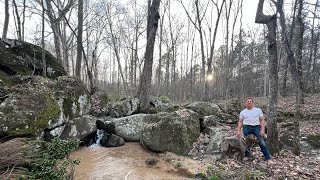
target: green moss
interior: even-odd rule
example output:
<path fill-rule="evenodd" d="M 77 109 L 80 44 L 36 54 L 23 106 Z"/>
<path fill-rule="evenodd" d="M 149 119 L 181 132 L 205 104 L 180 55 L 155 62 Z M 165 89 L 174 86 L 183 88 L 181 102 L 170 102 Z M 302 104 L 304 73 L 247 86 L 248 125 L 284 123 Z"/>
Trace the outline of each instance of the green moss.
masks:
<path fill-rule="evenodd" d="M 315 134 L 317 135 L 308 135 L 307 140 L 307 142 L 311 145 L 316 148 L 320 148 L 320 134 Z"/>
<path fill-rule="evenodd" d="M 54 100 L 50 95 L 47 99 L 47 104 L 46 108 L 41 111 L 36 117 L 33 123 L 33 126 L 36 128 L 46 128 L 48 125 L 48 121 L 53 118 L 58 117 L 60 113 L 60 108 L 58 102 Z"/>
<path fill-rule="evenodd" d="M 4 72 L 0 71 L 0 85 L 8 88 L 10 88 L 15 84 L 10 80 L 11 79 L 7 77 L 9 76 L 4 73 Z"/>
<path fill-rule="evenodd" d="M 107 93 L 105 93 L 103 97 L 102 103 L 104 104 L 108 104 L 106 103 L 110 102 L 110 99 Z"/>
<path fill-rule="evenodd" d="M 170 97 L 164 96 L 160 96 L 159 99 L 162 103 L 169 103 L 172 101 L 168 98 Z"/>
<path fill-rule="evenodd" d="M 40 129 L 45 129 L 48 125 L 49 120 L 50 120 L 59 116 L 60 112 L 60 108 L 58 103 L 50 96 L 46 97 L 41 97 L 41 96 L 38 98 L 46 98 L 46 105 L 44 109 L 31 118 L 33 118 L 32 120 L 27 123 L 27 127 L 19 127 L 14 130 L 10 132 L 10 135 L 16 136 L 21 135 L 33 135 Z"/>
<path fill-rule="evenodd" d="M 73 105 L 73 101 L 69 98 L 71 97 L 66 97 L 68 98 L 64 98 L 63 103 L 63 111 L 65 112 L 63 112 L 67 117 L 68 115 L 70 119 L 73 118 L 73 111 L 72 113 L 73 109 L 72 111 Z"/>

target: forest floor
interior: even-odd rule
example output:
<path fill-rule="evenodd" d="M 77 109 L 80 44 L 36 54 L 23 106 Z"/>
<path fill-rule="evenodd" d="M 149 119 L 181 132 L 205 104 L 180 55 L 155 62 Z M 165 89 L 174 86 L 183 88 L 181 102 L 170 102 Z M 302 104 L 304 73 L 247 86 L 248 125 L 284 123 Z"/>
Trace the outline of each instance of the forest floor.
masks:
<path fill-rule="evenodd" d="M 305 97 L 305 103 L 301 107 L 303 117 L 300 122 L 300 134 L 301 152 L 300 156 L 295 156 L 292 152 L 290 146 L 284 146 L 279 154 L 272 156 L 273 164 L 267 164 L 258 146 L 252 149 L 253 159 L 241 162 L 237 160 L 236 155 L 216 162 L 212 165 L 213 159 L 208 156 L 204 159 L 200 160 L 193 159 L 176 155 L 172 153 L 158 153 L 150 152 L 144 149 L 137 143 L 127 143 L 123 146 L 114 148 L 99 148 L 97 149 L 83 148 L 73 152 L 72 157 L 81 157 L 81 163 L 76 169 L 76 174 L 75 179 L 124 179 L 128 180 L 143 179 L 147 180 L 152 179 L 178 180 L 193 179 L 192 177 L 197 174 L 198 179 L 269 179 L 320 179 L 320 143 L 320 139 L 313 139 L 314 147 L 307 143 L 307 139 L 311 136 L 319 137 L 320 133 L 320 95 Z M 292 96 L 287 98 L 280 98 L 278 102 L 278 110 L 284 114 L 278 125 L 280 137 L 287 129 L 292 130 L 292 117 L 295 101 Z M 264 97 L 256 100 L 260 106 L 266 106 L 268 101 Z M 155 160 L 158 162 L 154 165 L 148 165 L 145 161 Z M 201 175 L 206 175 L 206 178 L 201 178 Z"/>

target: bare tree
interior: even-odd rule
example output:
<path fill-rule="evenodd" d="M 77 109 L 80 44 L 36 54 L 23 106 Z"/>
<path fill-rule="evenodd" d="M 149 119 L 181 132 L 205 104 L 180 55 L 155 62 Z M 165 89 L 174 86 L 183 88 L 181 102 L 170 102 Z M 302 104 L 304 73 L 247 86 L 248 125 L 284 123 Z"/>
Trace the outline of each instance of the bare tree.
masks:
<path fill-rule="evenodd" d="M 269 63 L 270 81 L 270 94 L 268 110 L 268 122 L 267 127 L 268 141 L 269 149 L 271 154 L 279 153 L 279 140 L 278 135 L 276 114 L 277 110 L 278 90 L 278 72 L 277 49 L 276 32 L 277 22 L 277 14 L 271 15 L 265 15 L 263 12 L 263 8 L 264 0 L 259 0 L 255 19 L 255 23 L 262 24 L 266 24 L 268 29 L 268 33 L 267 37 L 268 41 Z"/>
<path fill-rule="evenodd" d="M 61 34 L 61 30 L 60 26 L 61 24 L 61 20 L 65 18 L 65 16 L 73 6 L 75 0 L 67 0 L 66 5 L 61 7 L 59 7 L 57 3 L 56 3 L 52 0 L 45 0 L 47 9 L 46 10 L 47 15 L 49 19 L 50 25 L 53 33 L 56 57 L 60 63 L 61 61 L 62 63 L 61 49 L 61 40 L 60 38 Z M 55 6 L 54 8 L 52 5 L 52 4 Z M 54 11 L 57 10 L 57 12 Z"/>
<path fill-rule="evenodd" d="M 9 23 L 9 15 L 10 17 L 9 10 L 9 0 L 5 0 L 5 19 L 3 28 L 2 39 L 5 39 L 7 36 L 8 27 Z"/>
<path fill-rule="evenodd" d="M 78 25 L 77 42 L 77 51 L 76 68 L 76 72 L 75 70 L 76 76 L 81 77 L 81 71 L 82 53 L 82 42 L 83 24 L 83 0 L 78 0 Z"/>
<path fill-rule="evenodd" d="M 16 25 L 17 34 L 18 40 L 22 40 L 22 33 L 21 26 L 21 22 L 18 10 L 18 7 L 15 0 L 13 0 L 14 9 L 15 15 L 16 13 L 15 19 L 17 22 L 15 23 Z"/>
<path fill-rule="evenodd" d="M 279 0 L 278 2 L 273 2 L 277 5 L 277 9 L 280 15 L 280 21 L 282 32 L 282 36 L 284 40 L 285 50 L 286 48 L 287 60 L 290 65 L 290 71 L 292 76 L 296 99 L 295 109 L 294 124 L 294 141 L 293 139 L 294 152 L 296 155 L 300 155 L 299 134 L 299 122 L 301 115 L 300 110 L 300 106 L 302 95 L 302 88 L 300 83 L 301 79 L 300 81 L 301 75 L 300 77 L 299 72 L 296 60 L 290 43 L 289 42 L 286 30 L 285 18 L 283 10 L 283 0 Z"/>
<path fill-rule="evenodd" d="M 215 46 L 216 36 L 221 14 L 222 13 L 223 5 L 224 5 L 226 0 L 223 0 L 219 8 L 218 4 L 216 3 L 212 0 L 212 3 L 214 3 L 217 11 L 217 17 L 215 25 L 214 33 L 213 38 L 211 43 L 210 54 L 209 59 L 208 57 L 207 68 L 208 68 L 207 73 L 207 77 L 210 76 L 212 76 L 212 65 L 213 57 Z M 209 82 L 210 81 L 206 80 L 205 85 L 205 99 L 207 100 L 211 99 L 209 97 Z"/>
<path fill-rule="evenodd" d="M 160 17 L 159 14 L 159 9 L 160 1 L 162 0 L 153 0 L 151 4 L 150 1 L 147 3 L 151 5 L 152 6 L 148 6 L 148 10 L 147 29 L 147 44 L 146 48 L 144 66 L 142 76 L 140 80 L 140 84 L 139 89 L 137 96 L 140 99 L 141 103 L 140 107 L 141 111 L 147 111 L 149 107 L 150 94 L 151 86 L 152 71 L 153 59 L 153 55 L 155 39 L 156 34 L 158 26 L 158 21 Z"/>
<path fill-rule="evenodd" d="M 45 30 L 45 13 L 44 0 L 41 0 L 42 10 L 42 38 L 41 42 L 42 50 L 42 63 L 43 69 L 42 76 L 46 77 L 47 76 L 46 71 L 46 66 L 45 51 L 45 42 L 44 44 L 45 40 L 44 32 Z"/>

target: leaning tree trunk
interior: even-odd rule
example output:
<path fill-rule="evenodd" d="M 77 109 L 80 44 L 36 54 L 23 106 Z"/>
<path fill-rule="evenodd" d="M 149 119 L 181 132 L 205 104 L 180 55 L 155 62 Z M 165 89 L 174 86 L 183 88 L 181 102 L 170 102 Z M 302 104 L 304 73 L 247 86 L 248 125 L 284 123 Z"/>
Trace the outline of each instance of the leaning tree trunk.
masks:
<path fill-rule="evenodd" d="M 268 33 L 267 38 L 268 42 L 269 62 L 270 87 L 270 93 L 268 111 L 268 124 L 267 122 L 268 130 L 268 145 L 270 153 L 273 154 L 279 153 L 279 142 L 277 126 L 277 110 L 278 88 L 278 72 L 277 49 L 276 32 L 277 24 L 277 15 L 275 14 L 271 16 L 265 15 L 263 13 L 263 8 L 264 0 L 259 0 L 255 21 L 256 23 L 261 24 L 266 24 L 268 29 Z"/>
<path fill-rule="evenodd" d="M 291 45 L 289 42 L 288 37 L 286 33 L 285 16 L 282 8 L 283 2 L 282 0 L 281 0 L 277 7 L 278 11 L 280 14 L 280 22 L 282 30 L 282 35 L 283 37 L 287 55 L 287 59 L 290 65 L 290 69 L 293 81 L 293 83 L 296 99 L 295 109 L 294 118 L 294 138 L 293 140 L 294 154 L 298 155 L 300 154 L 299 137 L 299 122 L 301 114 L 300 113 L 300 106 L 302 95 L 302 88 L 300 83 L 300 79 L 301 77 L 297 68 L 298 67 L 296 61 Z"/>
<path fill-rule="evenodd" d="M 160 17 L 159 14 L 159 9 L 160 1 L 162 0 L 153 0 L 151 6 L 148 7 L 149 11 L 148 15 L 147 28 L 147 42 L 145 56 L 144 66 L 142 76 L 140 80 L 140 84 L 138 93 L 137 95 L 141 102 L 140 106 L 140 110 L 143 111 L 147 111 L 149 107 L 150 96 L 151 84 L 152 73 L 153 57 L 155 39 L 158 26 L 158 21 Z"/>

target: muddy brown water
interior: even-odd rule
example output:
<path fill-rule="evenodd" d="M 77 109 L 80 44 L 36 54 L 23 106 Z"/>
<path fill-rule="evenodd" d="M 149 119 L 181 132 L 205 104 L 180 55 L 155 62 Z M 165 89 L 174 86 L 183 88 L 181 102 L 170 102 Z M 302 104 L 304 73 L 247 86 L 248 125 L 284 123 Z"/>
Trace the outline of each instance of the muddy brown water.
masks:
<path fill-rule="evenodd" d="M 197 173 L 203 171 L 204 167 L 201 163 L 185 157 L 179 156 L 169 152 L 165 153 L 156 153 L 148 151 L 142 148 L 139 143 L 132 142 L 128 142 L 123 146 L 113 148 L 95 147 L 97 148 L 82 147 L 71 154 L 71 158 L 80 158 L 80 163 L 76 168 L 75 180 L 186 180 L 191 179 Z M 152 166 L 147 165 L 146 160 L 151 158 L 159 160 L 156 165 Z"/>

